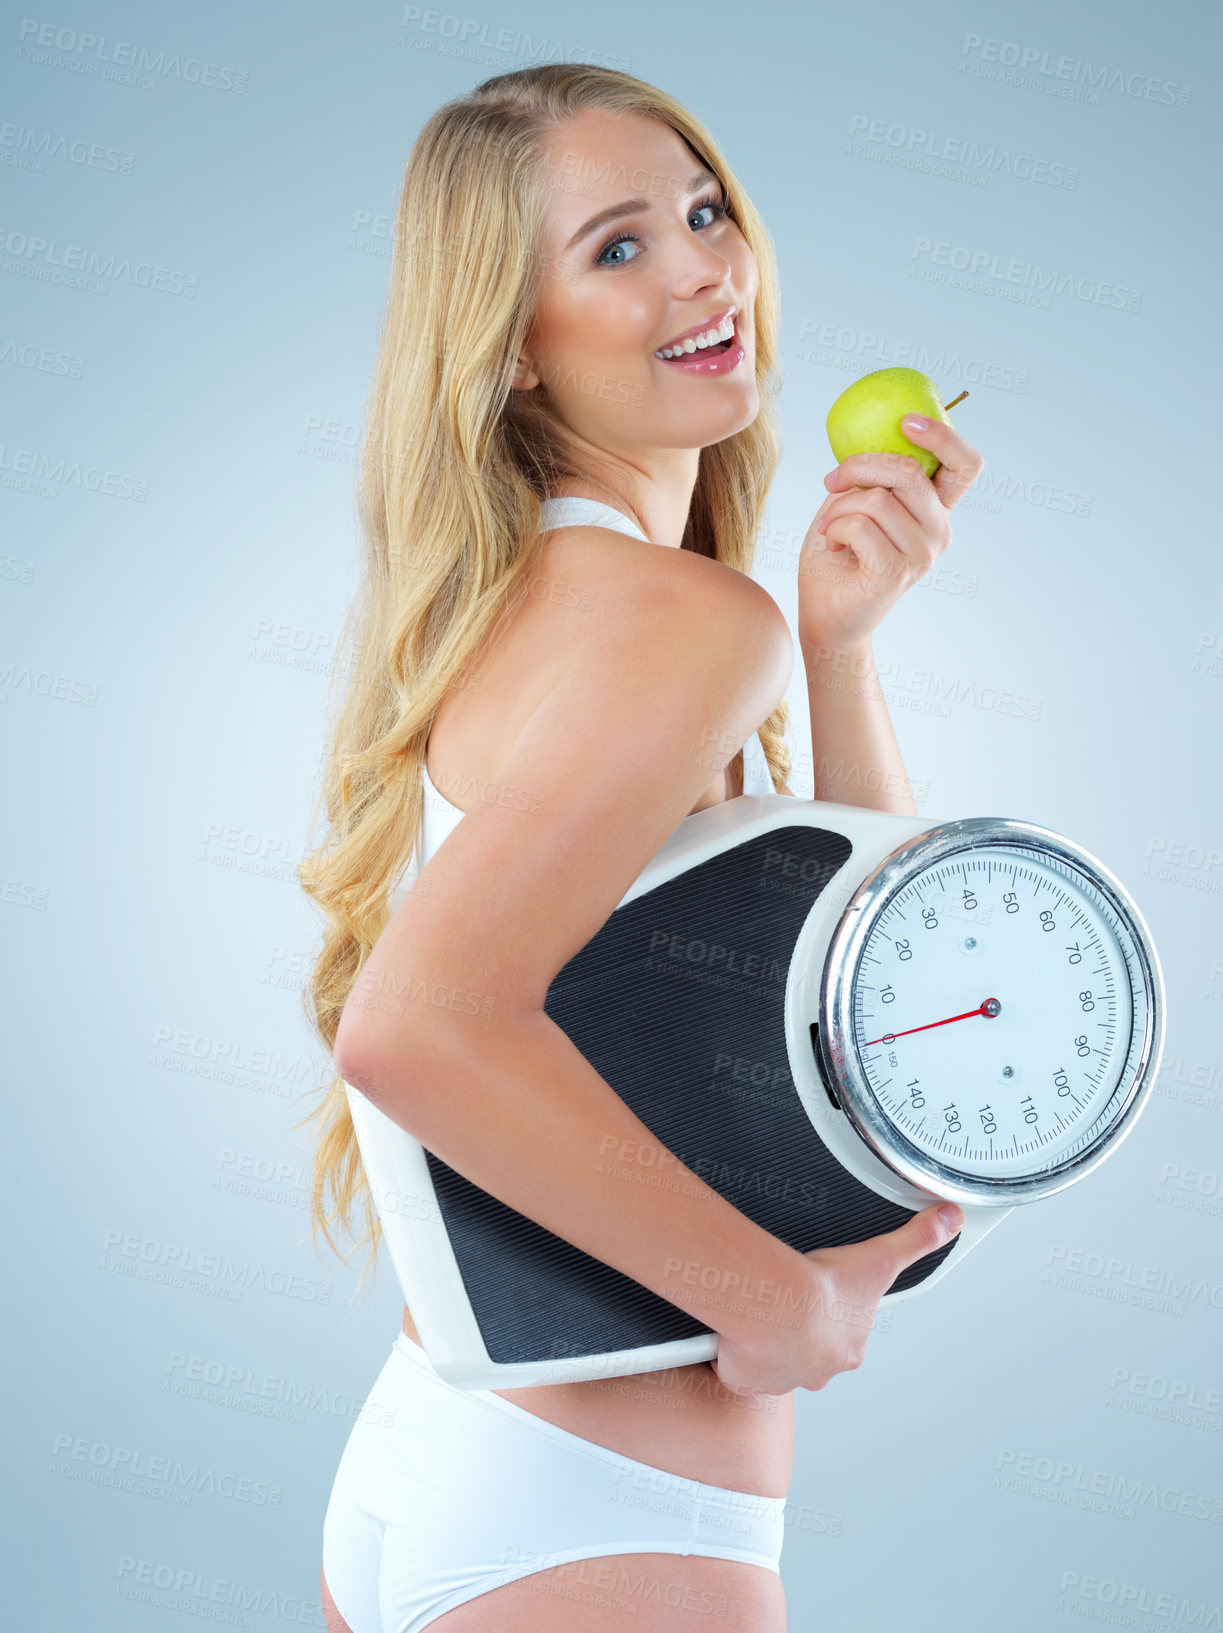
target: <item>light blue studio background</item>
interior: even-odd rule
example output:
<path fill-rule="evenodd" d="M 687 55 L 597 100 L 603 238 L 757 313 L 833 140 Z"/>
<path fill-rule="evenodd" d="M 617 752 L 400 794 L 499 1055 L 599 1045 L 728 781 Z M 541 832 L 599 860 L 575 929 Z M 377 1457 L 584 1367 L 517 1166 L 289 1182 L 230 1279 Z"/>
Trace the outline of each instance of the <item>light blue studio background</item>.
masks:
<path fill-rule="evenodd" d="M 877 630 L 877 660 L 923 816 L 1015 815 L 1083 842 L 1131 888 L 1152 930 L 1169 989 L 1166 1069 L 1135 1133 L 1089 1181 L 1010 1217 L 938 1290 L 882 1313 L 864 1367 L 798 1399 L 798 1446 L 782 1565 L 793 1627 L 1022 1630 L 1135 1613 L 1128 1626 L 1217 1625 L 1223 1612 L 1223 1045 L 1219 736 L 1223 643 L 1217 528 L 1219 29 L 1212 7 L 941 5 L 572 8 L 543 4 L 449 16 L 378 6 L 204 7 L 76 6 L 2 24 L 2 709 L 10 780 L 4 842 L 10 1217 L 29 1227 L 8 1261 L 8 1601 L 14 1627 L 174 1630 L 201 1610 L 245 1627 L 317 1626 L 321 1518 L 344 1440 L 398 1328 L 401 1299 L 385 1261 L 372 1295 L 348 1309 L 355 1277 L 307 1239 L 308 1153 L 289 1130 L 327 1066 L 299 1007 L 319 924 L 295 881 L 320 754 L 324 692 L 338 624 L 356 580 L 351 482 L 402 167 L 421 122 L 449 95 L 540 56 L 603 59 L 666 87 L 711 125 L 775 236 L 783 279 L 786 449 L 757 573 L 793 620 L 797 546 L 825 491 L 827 406 L 860 371 L 902 362 L 931 372 L 987 466 L 936 569 Z M 796 792 L 814 789 L 801 664 L 790 691 Z M 75 246 L 103 270 L 66 279 Z M 160 267 L 157 288 L 124 269 Z"/>

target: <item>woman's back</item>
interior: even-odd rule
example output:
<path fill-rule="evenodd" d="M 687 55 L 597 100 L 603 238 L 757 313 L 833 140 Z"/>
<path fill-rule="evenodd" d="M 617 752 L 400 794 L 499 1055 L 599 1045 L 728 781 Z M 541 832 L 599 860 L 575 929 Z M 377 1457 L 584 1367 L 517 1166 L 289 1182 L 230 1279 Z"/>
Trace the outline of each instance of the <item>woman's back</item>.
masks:
<path fill-rule="evenodd" d="M 696 1480 L 764 1493 L 784 1494 L 789 1482 L 793 1452 L 793 1396 L 769 1397 L 749 1408 L 721 1386 L 707 1361 L 638 1376 L 491 1391 L 556 1425 L 627 1456 L 658 1463 Z M 390 897 L 392 913 L 446 839 L 481 799 L 513 798 L 514 792 L 497 781 L 498 745 L 516 733 L 551 683 L 565 645 L 563 620 L 574 588 L 546 543 L 533 590 L 513 609 L 475 671 L 472 685 L 450 693 L 436 713 L 427 746 L 423 813 L 415 851 Z M 757 732 L 743 746 L 743 787 L 738 786 L 730 763 L 719 768 L 690 814 L 738 795 L 775 792 Z M 649 542 L 624 514 L 590 499 L 565 497 L 544 501 L 540 532 L 577 525 L 604 526 Z M 404 1195 L 405 1184 L 396 1177 L 393 1141 L 384 1150 L 368 1148 L 376 1125 L 372 1119 L 356 1119 L 365 1133 L 362 1154 L 375 1198 Z M 408 1254 L 403 1222 L 394 1209 L 378 1210 L 393 1258 Z M 402 1332 L 419 1348 L 420 1335 L 405 1301 Z"/>
<path fill-rule="evenodd" d="M 538 689 L 538 678 L 519 666 L 520 686 L 500 688 L 495 715 L 481 705 L 494 689 L 481 686 L 451 695 L 438 710 L 428 743 L 424 780 L 424 809 L 414 855 L 389 899 L 392 912 L 406 893 L 410 879 L 420 872 L 486 788 L 479 767 L 493 763 L 489 748 L 496 742 L 498 727 L 504 729 L 516 703 L 521 713 Z M 540 532 L 576 525 L 595 525 L 610 528 L 648 542 L 630 518 L 612 507 L 587 498 L 568 496 L 543 501 Z M 760 737 L 756 732 L 743 747 L 742 787 L 736 786 L 730 765 L 718 771 L 690 814 L 740 794 L 770 794 L 775 792 Z M 512 623 L 498 643 L 503 648 L 513 641 L 514 651 L 493 649 L 488 658 L 499 666 L 498 686 L 524 658 L 534 659 L 533 668 L 540 672 L 538 630 L 515 630 Z M 564 616 L 564 592 L 534 600 L 547 600 L 552 617 Z M 461 716 L 455 709 L 456 701 L 462 705 Z"/>

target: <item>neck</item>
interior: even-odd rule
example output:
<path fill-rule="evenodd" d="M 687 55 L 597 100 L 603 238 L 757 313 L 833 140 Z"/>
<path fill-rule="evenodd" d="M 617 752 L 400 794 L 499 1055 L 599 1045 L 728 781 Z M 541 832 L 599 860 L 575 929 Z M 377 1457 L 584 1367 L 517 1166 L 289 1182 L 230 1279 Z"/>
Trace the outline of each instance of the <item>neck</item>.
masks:
<path fill-rule="evenodd" d="M 550 497 L 582 497 L 609 504 L 631 518 L 653 543 L 679 548 L 682 544 L 698 470 L 699 449 L 664 449 L 652 451 L 649 461 L 636 466 L 627 460 L 597 456 L 594 450 L 581 449 L 569 455 L 576 473 L 559 478 L 549 489 Z"/>

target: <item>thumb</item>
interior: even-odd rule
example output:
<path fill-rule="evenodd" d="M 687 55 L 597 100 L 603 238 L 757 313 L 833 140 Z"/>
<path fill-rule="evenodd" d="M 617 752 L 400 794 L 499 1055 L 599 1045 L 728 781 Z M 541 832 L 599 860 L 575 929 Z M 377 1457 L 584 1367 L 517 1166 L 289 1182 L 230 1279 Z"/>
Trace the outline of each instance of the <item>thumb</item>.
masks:
<path fill-rule="evenodd" d="M 917 1261 L 947 1244 L 964 1226 L 964 1214 L 959 1207 L 950 1203 L 934 1203 L 914 1215 L 906 1224 L 885 1236 L 893 1250 L 891 1258 L 894 1277 Z"/>

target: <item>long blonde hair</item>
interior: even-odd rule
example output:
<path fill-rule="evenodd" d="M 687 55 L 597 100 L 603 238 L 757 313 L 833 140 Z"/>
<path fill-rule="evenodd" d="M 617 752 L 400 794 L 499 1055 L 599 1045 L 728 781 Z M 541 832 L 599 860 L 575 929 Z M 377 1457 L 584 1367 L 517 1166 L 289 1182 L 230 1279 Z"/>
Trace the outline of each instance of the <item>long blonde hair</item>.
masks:
<path fill-rule="evenodd" d="M 341 675 L 346 685 L 332 724 L 311 829 L 325 807 L 327 835 L 297 868 L 302 888 L 326 916 L 322 943 L 304 999 L 307 1015 L 330 1055 L 349 990 L 389 919 L 388 894 L 414 851 L 423 809 L 422 767 L 432 717 L 499 618 L 536 550 L 541 502 L 561 478 L 582 477 L 563 457 L 543 386 L 529 393 L 509 389 L 514 362 L 525 345 L 541 277 L 542 159 L 559 122 L 588 108 L 651 116 L 670 126 L 722 181 L 730 212 L 758 262 L 759 286 L 753 316 L 759 411 L 751 425 L 702 451 L 682 546 L 750 574 L 757 535 L 781 450 L 772 400 L 781 386 L 776 364 L 779 297 L 774 253 L 764 225 L 707 131 L 670 95 L 628 74 L 588 64 L 549 64 L 496 76 L 439 108 L 422 128 L 410 154 L 400 196 L 389 290 L 368 401 L 356 499 L 366 572 L 341 630 L 328 713 Z M 363 1169 L 342 1079 L 335 1073 L 302 1123 L 317 1125 L 310 1210 L 312 1237 L 320 1231 L 340 1259 L 331 1224 L 352 1236 L 351 1209 L 360 1200 L 369 1253 L 358 1289 L 376 1260 L 382 1229 Z M 790 768 L 784 698 L 759 730 L 774 787 L 781 792 Z"/>

